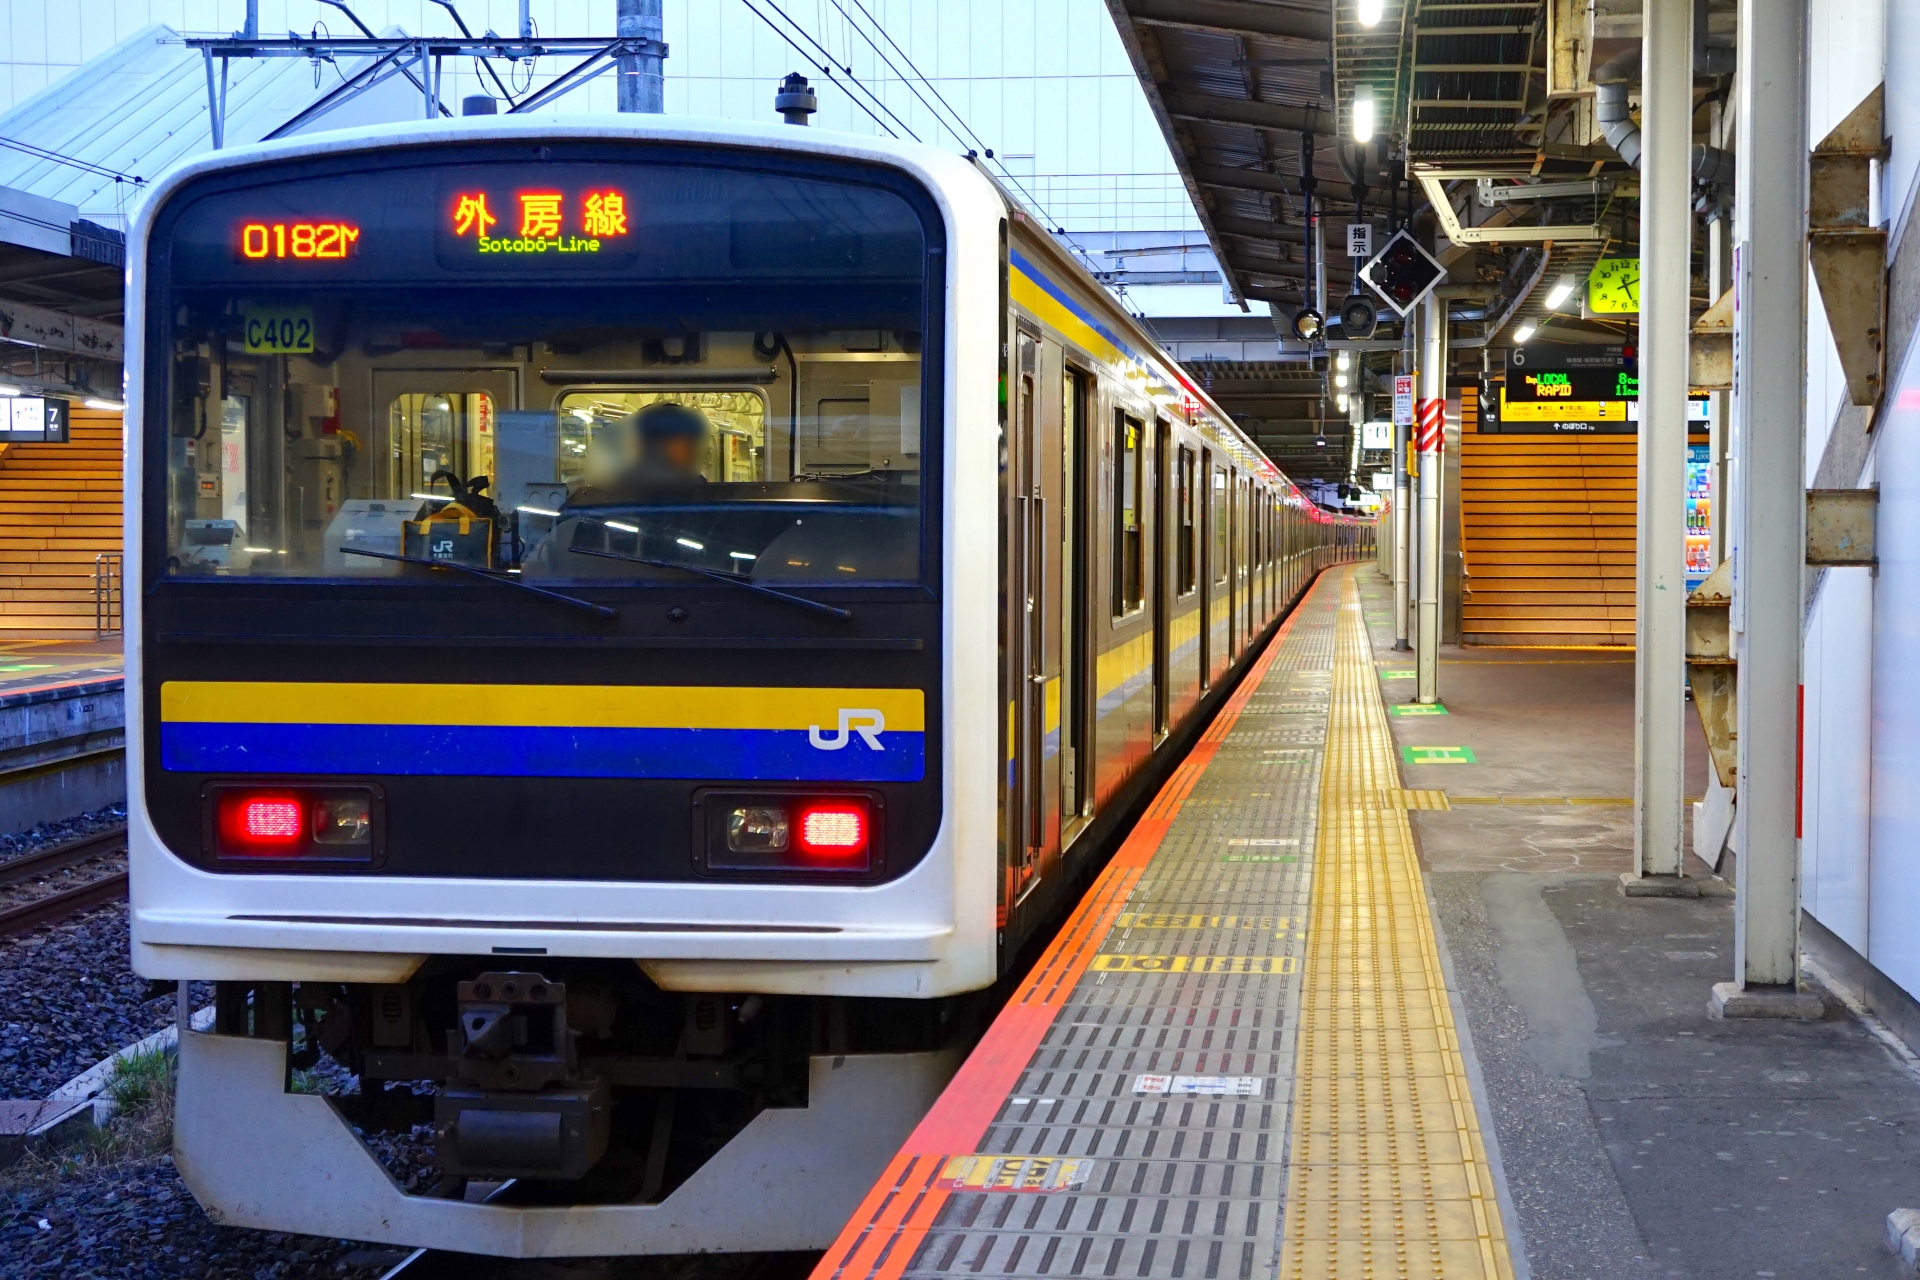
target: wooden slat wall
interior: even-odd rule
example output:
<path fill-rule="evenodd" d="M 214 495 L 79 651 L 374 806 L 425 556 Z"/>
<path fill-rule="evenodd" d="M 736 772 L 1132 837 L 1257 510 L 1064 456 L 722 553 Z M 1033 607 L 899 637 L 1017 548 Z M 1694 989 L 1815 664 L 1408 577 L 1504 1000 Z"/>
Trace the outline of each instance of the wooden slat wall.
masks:
<path fill-rule="evenodd" d="M 1462 636 L 1467 644 L 1634 644 L 1636 438 L 1632 436 L 1565 436 L 1462 433 L 1460 484 L 1463 558 L 1467 577 L 1462 609 Z"/>
<path fill-rule="evenodd" d="M 122 550 L 122 439 L 120 414 L 74 407 L 70 412 L 69 444 L 10 444 L 0 450 L 0 639 L 92 639 L 95 625 L 94 585 L 95 556 Z"/>

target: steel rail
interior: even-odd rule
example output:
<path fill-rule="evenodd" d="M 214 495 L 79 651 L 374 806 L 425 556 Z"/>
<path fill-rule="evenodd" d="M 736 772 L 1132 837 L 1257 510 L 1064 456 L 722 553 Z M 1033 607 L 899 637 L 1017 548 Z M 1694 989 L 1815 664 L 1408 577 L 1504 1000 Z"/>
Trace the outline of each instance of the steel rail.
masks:
<path fill-rule="evenodd" d="M 120 824 L 108 830 L 79 838 L 38 852 L 0 862 L 0 886 L 15 884 L 39 874 L 65 867 L 98 855 L 117 851 L 126 848 L 127 834 L 125 824 Z"/>
<path fill-rule="evenodd" d="M 19 906 L 0 912 L 0 937 L 10 937 L 27 932 L 43 924 L 54 922 L 81 911 L 126 896 L 129 875 L 124 871 L 119 871 L 61 892 L 34 899 Z"/>

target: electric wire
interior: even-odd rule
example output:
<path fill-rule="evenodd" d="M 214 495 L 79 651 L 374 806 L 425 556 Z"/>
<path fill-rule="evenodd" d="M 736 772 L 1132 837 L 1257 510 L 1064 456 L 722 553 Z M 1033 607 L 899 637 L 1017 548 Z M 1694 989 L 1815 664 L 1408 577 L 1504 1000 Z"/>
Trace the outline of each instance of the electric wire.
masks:
<path fill-rule="evenodd" d="M 58 152 L 14 139 L 0 137 L 0 145 L 28 154 L 42 160 L 67 166 L 100 176 L 113 178 L 117 182 L 129 182 L 135 185 L 144 185 L 146 179 L 62 154 Z"/>
<path fill-rule="evenodd" d="M 923 141 L 910 125 L 888 106 L 883 96 L 877 93 L 858 78 L 851 65 L 851 43 L 849 39 L 847 57 L 836 63 L 844 74 L 865 93 L 915 141 Z M 770 8 L 774 9 L 800 32 L 805 39 L 821 51 L 822 55 L 831 58 L 831 53 L 803 27 L 780 7 L 776 0 L 766 0 Z M 878 51 L 863 30 L 859 32 L 864 40 Z M 850 19 L 846 26 L 858 31 Z M 840 7 L 835 0 L 835 8 Z M 842 8 L 842 17 L 846 16 Z"/>
<path fill-rule="evenodd" d="M 838 0 L 829 0 L 850 27 L 857 32 L 893 74 L 925 105 L 939 123 L 963 143 L 970 137 L 974 145 L 1031 207 L 1041 214 L 1050 229 L 1054 230 L 1082 260 L 1090 271 L 1099 272 L 1087 250 L 1065 230 L 1042 201 L 1008 168 L 917 65 L 861 0 L 851 0 L 866 19 L 913 72 L 911 79 L 865 32 Z M 914 85 L 914 79 L 927 86 L 954 122 L 950 125 Z"/>
<path fill-rule="evenodd" d="M 895 115 L 882 99 L 861 81 L 849 65 L 838 62 L 830 51 L 801 24 L 773 0 L 763 0 L 769 9 L 776 13 L 825 59 L 824 63 L 813 62 L 813 56 L 794 46 L 830 79 L 836 79 L 833 69 L 837 66 L 844 74 L 845 80 L 862 92 L 882 111 L 886 112 L 914 141 L 922 141 L 915 132 Z M 901 135 L 880 119 L 868 105 L 850 92 L 849 97 L 890 136 L 897 138 Z"/>
<path fill-rule="evenodd" d="M 824 65 L 815 62 L 814 57 L 793 40 L 781 27 L 756 7 L 752 0 L 742 0 L 742 3 L 798 54 L 808 65 L 816 68 L 831 81 L 838 83 L 838 79 L 833 75 L 831 62 Z M 866 114 L 889 136 L 897 139 L 898 135 L 863 102 L 855 95 L 849 94 L 849 99 Z"/>

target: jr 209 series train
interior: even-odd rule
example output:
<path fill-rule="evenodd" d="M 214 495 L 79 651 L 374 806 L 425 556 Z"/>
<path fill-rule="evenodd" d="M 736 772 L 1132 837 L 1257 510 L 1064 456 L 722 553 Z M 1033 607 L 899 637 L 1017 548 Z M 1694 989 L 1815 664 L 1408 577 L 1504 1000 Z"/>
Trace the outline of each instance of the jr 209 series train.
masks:
<path fill-rule="evenodd" d="M 1021 948 L 1085 882 L 1096 850 L 1319 569 L 1369 554 L 1373 530 L 1309 504 L 1075 261 L 969 160 L 926 147 L 783 126 L 624 116 L 477 119 L 319 135 L 203 156 L 157 184 L 130 238 L 127 484 L 132 948 L 143 976 L 218 982 L 214 1027 L 182 1038 L 176 1161 L 219 1222 L 512 1256 L 822 1248 L 955 1069 Z M 358 1135 L 427 1133 L 444 1177 L 431 1193 L 409 1193 Z"/>

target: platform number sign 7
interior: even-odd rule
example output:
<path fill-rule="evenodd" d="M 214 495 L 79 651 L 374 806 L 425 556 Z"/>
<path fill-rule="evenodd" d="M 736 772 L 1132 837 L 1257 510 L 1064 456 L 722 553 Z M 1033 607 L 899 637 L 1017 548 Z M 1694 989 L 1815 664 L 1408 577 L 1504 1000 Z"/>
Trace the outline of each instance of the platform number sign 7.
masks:
<path fill-rule="evenodd" d="M 1378 254 L 1362 268 L 1361 277 L 1398 315 L 1405 317 L 1446 275 L 1445 269 L 1405 231 L 1401 230 L 1392 237 Z"/>

